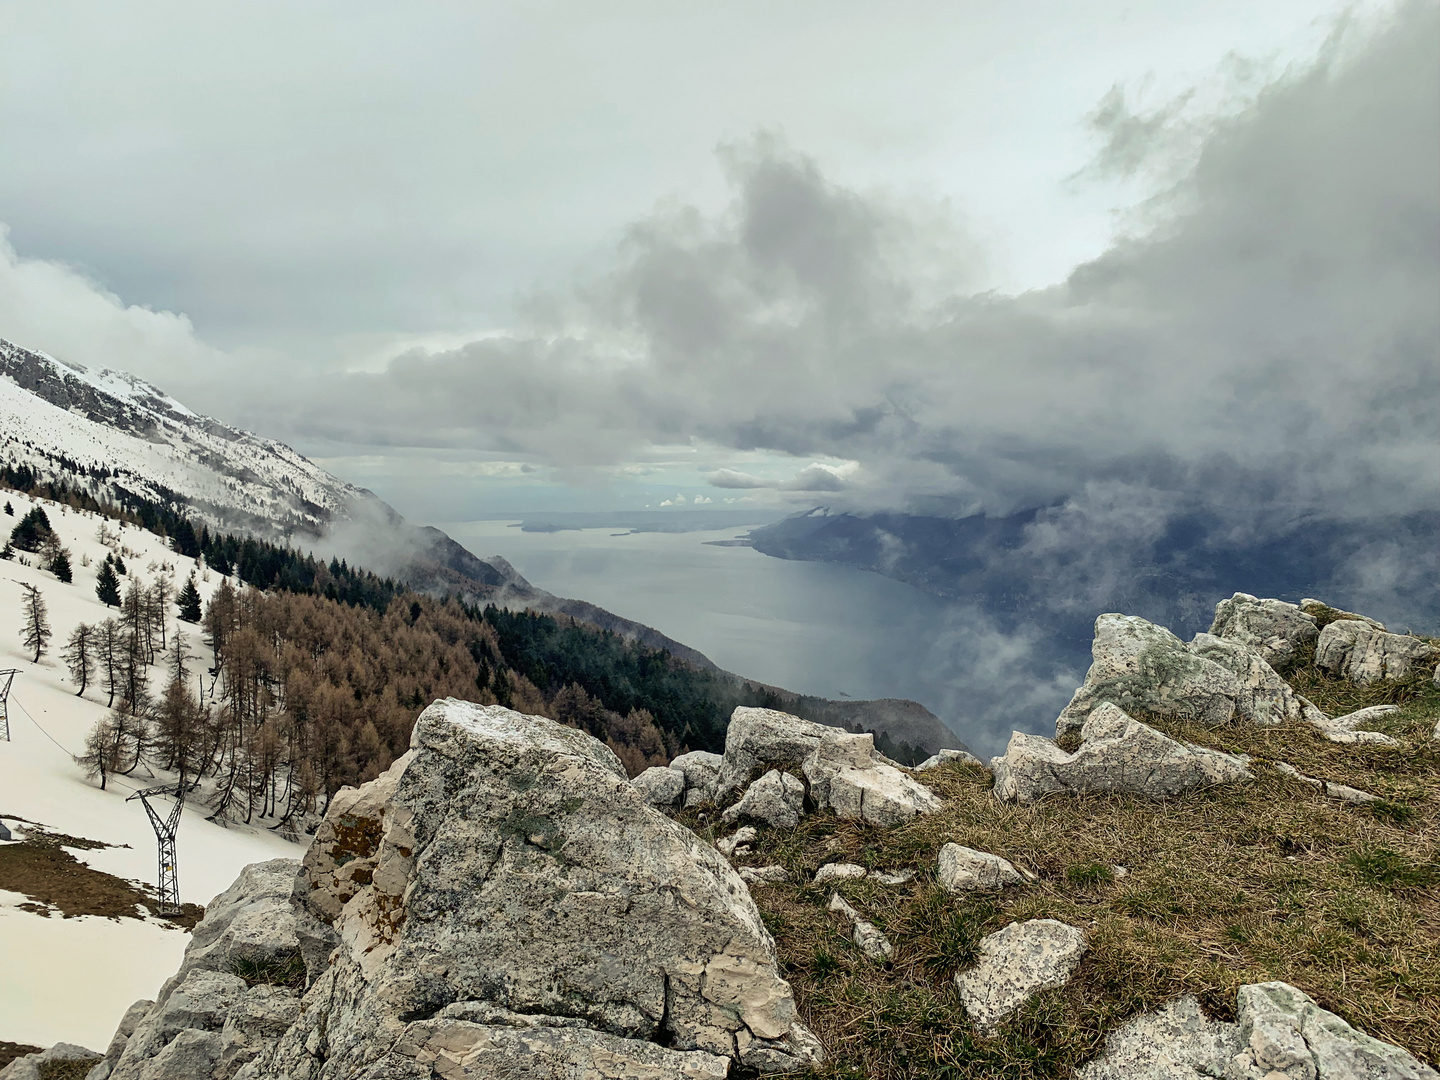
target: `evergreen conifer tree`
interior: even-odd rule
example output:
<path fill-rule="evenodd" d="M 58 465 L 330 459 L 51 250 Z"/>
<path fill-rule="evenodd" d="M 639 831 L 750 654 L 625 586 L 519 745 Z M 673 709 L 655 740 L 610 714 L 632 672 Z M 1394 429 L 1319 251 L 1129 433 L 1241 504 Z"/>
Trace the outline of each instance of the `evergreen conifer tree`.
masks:
<path fill-rule="evenodd" d="M 123 559 L 119 554 L 115 554 L 113 559 L 115 572 L 120 575 L 126 575 L 127 571 Z"/>
<path fill-rule="evenodd" d="M 68 551 L 62 547 L 57 550 L 50 561 L 49 568 L 62 583 L 72 583 L 73 579 L 72 569 Z"/>
<path fill-rule="evenodd" d="M 31 552 L 37 552 L 48 537 L 53 536 L 53 531 L 44 510 L 37 506 L 24 516 L 12 531 L 10 540 L 15 547 Z"/>
<path fill-rule="evenodd" d="M 14 516 L 14 510 L 11 502 L 7 500 L 4 507 L 4 511 L 7 516 Z"/>
<path fill-rule="evenodd" d="M 108 606 L 119 606 L 121 600 L 118 577 L 112 560 L 108 555 L 106 560 L 102 565 L 97 576 L 96 593 L 99 600 Z"/>
<path fill-rule="evenodd" d="M 198 623 L 202 618 L 201 600 L 192 574 L 185 583 L 177 598 L 177 607 L 180 619 L 193 623 Z"/>
<path fill-rule="evenodd" d="M 25 647 L 34 652 L 33 662 L 37 664 L 48 646 L 52 633 L 48 620 L 47 610 L 41 593 L 35 586 L 22 583 L 25 595 L 22 601 L 22 624 L 21 635 Z"/>

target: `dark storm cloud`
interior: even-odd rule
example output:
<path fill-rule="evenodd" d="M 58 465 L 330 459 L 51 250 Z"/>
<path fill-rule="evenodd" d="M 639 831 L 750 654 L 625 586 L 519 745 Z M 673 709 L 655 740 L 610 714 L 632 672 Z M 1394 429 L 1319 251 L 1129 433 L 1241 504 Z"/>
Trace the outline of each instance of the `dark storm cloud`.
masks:
<path fill-rule="evenodd" d="M 1314 66 L 1267 86 L 1247 109 L 1211 126 L 1188 177 L 1167 195 L 1168 216 L 1148 234 L 1123 241 L 1052 289 L 1011 297 L 960 292 L 973 253 L 951 233 L 937 242 L 934 216 L 831 183 L 811 160 L 768 135 L 727 148 L 721 156 L 735 199 L 721 216 L 675 207 L 632 225 L 611 272 L 535 304 L 533 325 L 446 353 L 405 355 L 376 376 L 353 376 L 324 390 L 335 401 L 318 426 L 337 437 L 492 447 L 572 467 L 622 461 L 642 443 L 686 441 L 859 462 L 861 469 L 842 486 L 856 507 L 905 509 L 940 502 L 957 512 L 1004 512 L 1078 497 L 1099 482 L 1155 510 L 1197 494 L 1222 509 L 1236 492 L 1268 492 L 1267 512 L 1292 517 L 1317 510 L 1352 516 L 1428 508 L 1437 502 L 1435 352 L 1440 336 L 1440 173 L 1437 169 L 1437 8 L 1415 3 L 1367 38 L 1341 37 Z M 1160 138 L 1164 120 L 1127 129 L 1126 155 L 1145 154 L 1141 141 Z M 749 482 L 719 474 L 721 487 Z"/>

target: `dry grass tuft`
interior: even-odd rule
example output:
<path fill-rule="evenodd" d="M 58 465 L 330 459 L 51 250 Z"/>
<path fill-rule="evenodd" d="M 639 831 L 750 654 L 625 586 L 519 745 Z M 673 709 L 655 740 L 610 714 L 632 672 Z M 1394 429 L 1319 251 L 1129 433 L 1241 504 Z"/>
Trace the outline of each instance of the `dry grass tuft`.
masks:
<path fill-rule="evenodd" d="M 1333 714 L 1390 699 L 1404 704 L 1383 726 L 1402 746 L 1332 745 L 1306 726 L 1207 729 L 1148 716 L 1136 717 L 1186 741 L 1254 755 L 1256 780 L 1159 802 L 1123 795 L 1048 798 L 1022 807 L 992 799 L 989 774 L 977 767 L 951 765 L 920 776 L 947 800 L 944 811 L 891 831 L 814 814 L 789 833 L 763 829 L 750 865 L 781 864 L 796 877 L 792 884 L 753 888 L 805 1020 L 833 1056 L 817 1077 L 1059 1078 L 1099 1051 L 1106 1033 L 1127 1018 L 1184 994 L 1196 994 L 1212 1015 L 1230 1017 L 1238 985 L 1275 979 L 1292 983 L 1359 1028 L 1433 1062 L 1440 1058 L 1440 747 L 1430 736 L 1440 712 L 1440 695 L 1427 680 L 1364 690 L 1335 682 L 1313 667 L 1313 656 L 1289 672 L 1296 686 Z M 1091 946 L 1070 986 L 1040 994 L 991 1040 L 971 1030 L 950 979 L 973 961 L 980 938 L 1014 920 L 1052 917 L 1088 930 Z M 935 882 L 938 849 L 951 841 L 1003 856 L 1038 875 L 1039 883 L 981 896 L 951 897 Z M 885 965 L 866 960 L 826 904 L 837 890 L 891 939 L 896 955 Z M 914 868 L 918 876 L 906 886 L 888 888 L 868 879 L 809 885 L 818 866 L 838 859 L 881 869 Z M 1365 807 L 1340 804 L 1270 767 L 1278 759 L 1307 774 L 1374 792 L 1384 801 Z"/>

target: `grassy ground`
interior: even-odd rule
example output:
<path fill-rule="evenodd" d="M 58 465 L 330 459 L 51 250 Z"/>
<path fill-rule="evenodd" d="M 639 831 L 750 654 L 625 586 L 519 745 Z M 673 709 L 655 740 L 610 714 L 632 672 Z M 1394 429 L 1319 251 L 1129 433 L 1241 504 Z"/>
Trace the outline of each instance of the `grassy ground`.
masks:
<path fill-rule="evenodd" d="M 820 1077 L 1059 1078 L 1100 1051 L 1105 1034 L 1125 1019 L 1185 993 L 1197 995 L 1211 1014 L 1231 1019 L 1239 985 L 1275 979 L 1292 983 L 1356 1026 L 1435 1063 L 1440 1055 L 1440 743 L 1430 739 L 1440 712 L 1440 694 L 1425 680 L 1361 691 L 1329 679 L 1302 656 L 1288 677 L 1331 714 L 1399 697 L 1404 708 L 1376 726 L 1403 740 L 1399 747 L 1331 744 L 1306 727 L 1208 729 L 1137 715 L 1180 739 L 1255 756 L 1255 780 L 1160 802 L 1123 795 L 1052 797 L 1021 807 L 992 799 L 989 774 L 977 767 L 949 766 L 920 776 L 947 799 L 944 811 L 891 831 L 812 814 L 791 832 L 763 830 L 749 865 L 781 864 L 795 876 L 791 885 L 753 887 L 803 1016 L 833 1055 Z M 975 959 L 979 938 L 1015 920 L 1052 917 L 1088 931 L 1090 947 L 1069 987 L 1041 993 L 989 1040 L 972 1031 L 951 979 Z M 937 887 L 934 874 L 939 847 L 949 841 L 998 854 L 1039 876 L 1039 883 L 986 895 L 956 898 Z M 846 925 L 825 906 L 838 890 L 896 946 L 890 963 L 873 963 L 849 940 Z M 808 884 L 818 866 L 830 861 L 850 861 L 881 869 L 914 868 L 915 880 L 897 888 L 862 880 L 816 887 Z M 1365 808 L 1341 804 L 1272 769 L 1278 759 L 1307 774 L 1371 791 L 1384 799 Z"/>

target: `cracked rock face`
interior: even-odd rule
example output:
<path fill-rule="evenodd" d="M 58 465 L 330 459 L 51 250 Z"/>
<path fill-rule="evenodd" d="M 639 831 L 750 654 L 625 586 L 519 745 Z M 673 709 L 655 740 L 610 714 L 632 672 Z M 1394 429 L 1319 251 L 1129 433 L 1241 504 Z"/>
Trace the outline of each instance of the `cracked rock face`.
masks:
<path fill-rule="evenodd" d="M 994 793 L 997 798 L 1028 801 L 1051 792 L 1085 792 L 1126 791 L 1153 797 L 1173 796 L 1197 788 L 1253 778 L 1242 759 L 1183 743 L 1129 717 L 1121 709 L 1107 702 L 1094 709 L 1081 730 L 1082 744 L 1074 754 L 1067 753 L 1048 738 L 1014 732 L 1005 755 L 991 760 L 995 778 Z"/>
<path fill-rule="evenodd" d="M 1186 997 L 1132 1020 L 1108 1035 L 1103 1055 L 1076 1071 L 1077 1080 L 1202 1080 L 1207 1077 L 1228 1080 L 1440 1080 L 1440 1075 L 1401 1049 L 1359 1032 L 1291 985 L 1280 982 L 1243 985 L 1238 992 L 1237 1024 L 1207 1019 L 1194 997 Z"/>
<path fill-rule="evenodd" d="M 668 768 L 680 771 L 684 775 L 685 785 L 683 800 L 686 808 L 714 802 L 715 786 L 723 759 L 719 754 L 703 751 L 694 751 L 672 759 Z"/>
<path fill-rule="evenodd" d="M 715 783 L 714 798 L 718 800 L 743 786 L 757 766 L 802 762 L 826 734 L 840 730 L 774 710 L 740 706 L 734 710 L 727 730 L 723 758 Z"/>
<path fill-rule="evenodd" d="M 1138 617 L 1109 613 L 1097 617 L 1092 645 L 1092 664 L 1083 683 L 1057 720 L 1056 737 L 1078 730 L 1101 703 L 1110 702 L 1124 709 L 1144 709 L 1158 714 L 1197 720 L 1211 726 L 1227 723 L 1234 715 L 1240 688 L 1234 673 L 1211 660 L 1193 653 L 1170 631 Z"/>
<path fill-rule="evenodd" d="M 1263 726 L 1273 726 L 1285 722 L 1302 720 L 1318 725 L 1326 721 L 1325 715 L 1305 698 L 1295 692 L 1278 674 L 1261 653 L 1247 645 L 1235 643 L 1210 634 L 1197 634 L 1188 647 L 1192 654 L 1210 661 L 1231 672 L 1236 681 L 1235 718 L 1242 722 Z"/>
<path fill-rule="evenodd" d="M 774 946 L 744 883 L 720 854 L 646 803 L 610 750 L 590 736 L 543 719 L 451 699 L 435 703 L 420 716 L 412 736 L 413 754 L 390 799 L 371 883 L 347 902 L 334 923 L 341 943 L 330 965 L 305 996 L 304 1011 L 255 1080 L 338 1080 L 351 1077 L 430 1076 L 443 1060 L 455 1076 L 491 1076 L 522 1060 L 534 1077 L 712 1076 L 715 1059 L 733 1059 L 765 1069 L 796 1067 L 813 1048 L 813 1037 L 796 1023 L 791 989 L 777 972 Z M 490 1009 L 481 1021 L 442 1015 L 461 1005 Z M 518 1015 L 539 1026 L 518 1032 L 492 1018 Z"/>
<path fill-rule="evenodd" d="M 801 781 L 788 773 L 772 769 L 751 784 L 740 801 L 723 812 L 722 820 L 728 823 L 743 817 L 753 819 L 775 828 L 792 829 L 799 824 L 804 805 L 805 787 Z"/>
<path fill-rule="evenodd" d="M 1052 919 L 1036 919 L 1011 924 L 980 940 L 981 959 L 974 967 L 954 976 L 963 1004 L 975 1025 L 983 1032 L 993 1033 L 1001 1022 L 1035 994 L 1045 989 L 1061 986 L 1068 982 L 1087 947 L 1084 931 Z"/>
<path fill-rule="evenodd" d="M 801 766 L 809 783 L 811 797 L 821 809 L 831 808 L 839 817 L 865 820 L 874 825 L 889 826 L 901 824 L 920 814 L 932 813 L 942 808 L 943 802 L 933 791 L 904 773 L 896 764 L 876 751 L 871 734 L 853 734 L 828 727 L 819 742 Z"/>
<path fill-rule="evenodd" d="M 1398 680 L 1407 678 L 1418 668 L 1426 665 L 1440 655 L 1440 650 L 1416 638 L 1385 632 L 1357 619 L 1347 619 L 1329 623 L 1320 634 L 1316 652 L 1316 664 L 1322 669 L 1362 685 L 1382 680 Z"/>
<path fill-rule="evenodd" d="M 1302 610 L 1299 606 L 1275 599 L 1260 599 L 1249 594 L 1236 592 L 1232 597 L 1217 604 L 1215 617 L 1208 634 L 1254 649 L 1271 666 L 1280 666 L 1293 659 L 1298 648 L 1316 641 L 1320 633 L 1315 616 Z"/>

